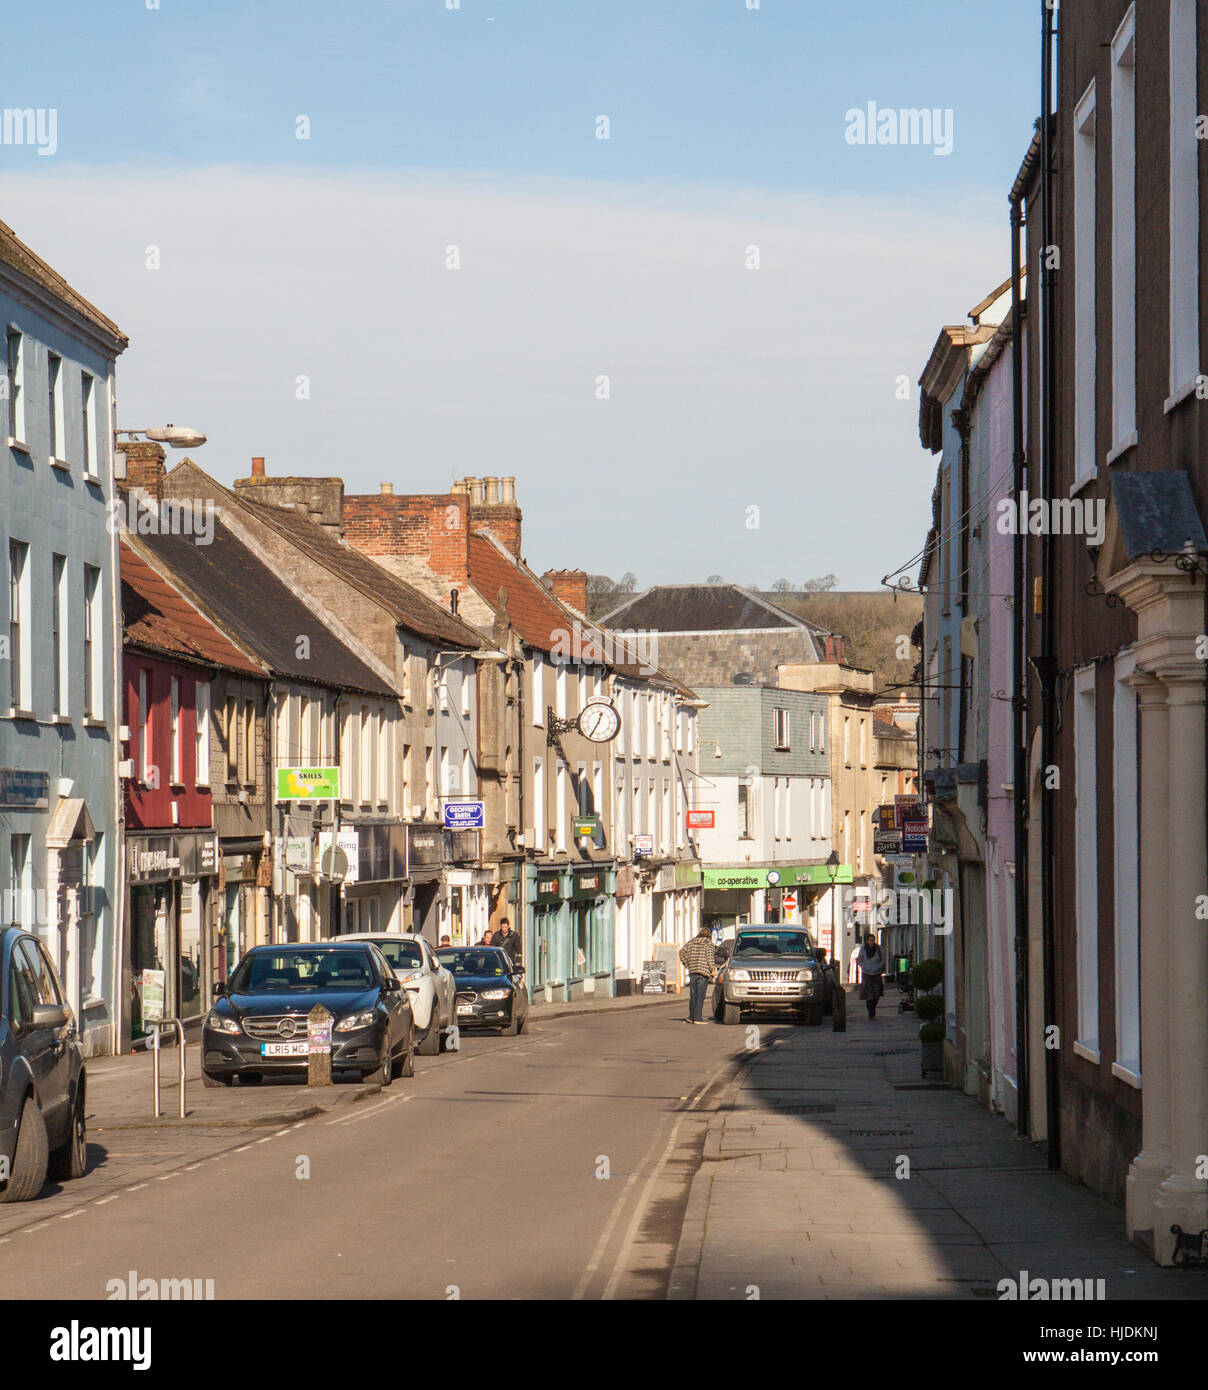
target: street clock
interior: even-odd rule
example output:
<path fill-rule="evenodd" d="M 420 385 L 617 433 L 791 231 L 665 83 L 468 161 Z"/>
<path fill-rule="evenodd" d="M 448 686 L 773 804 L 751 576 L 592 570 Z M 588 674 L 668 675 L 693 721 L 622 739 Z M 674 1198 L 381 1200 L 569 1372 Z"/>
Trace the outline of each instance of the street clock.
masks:
<path fill-rule="evenodd" d="M 593 700 L 588 703 L 578 716 L 577 723 L 578 732 L 585 738 L 596 743 L 607 743 L 614 739 L 619 732 L 620 722 L 619 712 L 610 700 Z"/>

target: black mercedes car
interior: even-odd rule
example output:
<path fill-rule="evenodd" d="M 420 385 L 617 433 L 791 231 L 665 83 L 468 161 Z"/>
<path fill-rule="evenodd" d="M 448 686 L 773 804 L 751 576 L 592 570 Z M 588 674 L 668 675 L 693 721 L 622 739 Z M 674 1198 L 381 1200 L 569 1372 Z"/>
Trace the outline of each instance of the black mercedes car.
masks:
<path fill-rule="evenodd" d="M 493 947 L 472 947 L 468 948 L 446 948 L 437 952 L 439 961 L 455 978 L 455 1020 L 459 1029 L 478 1028 L 500 1030 L 512 1036 L 524 1033 L 527 1023 L 530 1003 L 523 983 L 524 967 L 515 963 L 505 950 Z"/>
<path fill-rule="evenodd" d="M 254 947 L 243 957 L 229 980 L 216 986 L 217 1000 L 203 1022 L 203 1081 L 206 1087 L 230 1086 L 237 1076 L 242 1083 L 259 1083 L 265 1076 L 288 1075 L 306 1076 L 308 1066 L 308 1013 L 320 1002 L 332 1014 L 331 1037 L 332 1077 L 357 1071 L 362 1079 L 388 1086 L 394 1075 L 413 1076 L 414 1040 L 413 1017 L 407 993 L 380 951 L 369 942 L 323 943 Z"/>

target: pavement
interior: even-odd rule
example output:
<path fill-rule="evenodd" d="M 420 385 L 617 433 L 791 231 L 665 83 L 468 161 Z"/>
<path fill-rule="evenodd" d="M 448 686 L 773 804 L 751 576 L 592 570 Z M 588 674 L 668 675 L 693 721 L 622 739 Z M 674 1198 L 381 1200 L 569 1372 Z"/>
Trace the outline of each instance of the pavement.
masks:
<path fill-rule="evenodd" d="M 896 1014 L 897 991 L 890 990 L 874 1023 L 850 990 L 846 1034 L 823 1028 L 780 1029 L 756 1040 L 756 1049 L 720 1096 L 706 1133 L 701 1165 L 693 1181 L 667 1297 L 674 1299 L 998 1299 L 1002 1279 L 1103 1279 L 1107 1299 L 1208 1299 L 1208 1272 L 1162 1270 L 1151 1264 L 1125 1238 L 1123 1212 L 1063 1175 L 1050 1173 L 1039 1147 L 1019 1137 L 1008 1121 L 930 1075 L 922 1079 L 915 1016 Z"/>

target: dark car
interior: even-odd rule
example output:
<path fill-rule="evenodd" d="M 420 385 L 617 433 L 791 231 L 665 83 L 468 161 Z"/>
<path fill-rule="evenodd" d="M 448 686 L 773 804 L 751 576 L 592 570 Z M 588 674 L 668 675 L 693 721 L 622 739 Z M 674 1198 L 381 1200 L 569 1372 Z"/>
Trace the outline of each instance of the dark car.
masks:
<path fill-rule="evenodd" d="M 228 1086 L 237 1078 L 255 1085 L 266 1076 L 305 1075 L 308 1067 L 307 1015 L 320 1002 L 332 1015 L 331 1056 L 333 1076 L 355 1072 L 373 1082 L 388 1086 L 394 1075 L 413 1076 L 414 1024 L 407 993 L 380 951 L 369 943 L 329 943 L 254 947 L 247 952 L 228 981 L 217 986 L 218 998 L 204 1021 L 202 1040 L 204 1084 L 208 1087 Z"/>
<path fill-rule="evenodd" d="M 455 977 L 455 1017 L 458 1028 L 493 1028 L 514 1036 L 523 1033 L 527 1025 L 529 1002 L 523 982 L 524 966 L 515 963 L 505 950 L 493 947 L 444 948 L 437 953 L 440 963 Z"/>
<path fill-rule="evenodd" d="M 83 1176 L 86 1165 L 85 1095 L 86 1075 L 75 1023 L 47 953 L 36 937 L 13 926 L 0 929 L 0 1202 L 29 1200 L 40 1192 L 48 1174 L 57 1181 Z"/>

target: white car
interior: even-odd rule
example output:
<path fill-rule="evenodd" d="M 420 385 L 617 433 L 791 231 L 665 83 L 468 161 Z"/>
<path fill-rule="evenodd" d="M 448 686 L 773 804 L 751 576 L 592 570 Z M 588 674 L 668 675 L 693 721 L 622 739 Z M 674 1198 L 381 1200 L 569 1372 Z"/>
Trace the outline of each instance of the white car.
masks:
<path fill-rule="evenodd" d="M 455 1028 L 455 985 L 453 975 L 441 965 L 428 942 L 420 936 L 409 933 L 380 933 L 341 934 L 338 941 L 365 941 L 374 944 L 386 958 L 406 989 L 413 1013 L 417 1054 L 432 1057 L 448 1047 L 448 1041 Z"/>

